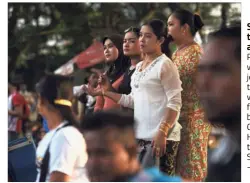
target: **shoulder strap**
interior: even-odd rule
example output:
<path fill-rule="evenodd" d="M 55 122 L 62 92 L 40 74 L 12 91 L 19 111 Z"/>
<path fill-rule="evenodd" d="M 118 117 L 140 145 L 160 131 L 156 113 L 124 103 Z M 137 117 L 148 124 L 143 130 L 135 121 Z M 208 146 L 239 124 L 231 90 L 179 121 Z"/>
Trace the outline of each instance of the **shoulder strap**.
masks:
<path fill-rule="evenodd" d="M 63 128 L 69 126 L 69 123 L 64 124 L 62 127 L 61 127 L 56 130 L 51 139 L 47 148 L 44 156 L 42 161 L 40 174 L 39 182 L 46 182 L 46 178 L 48 171 L 49 166 L 50 154 L 49 150 L 50 146 L 51 143 L 53 138 L 58 131 Z"/>

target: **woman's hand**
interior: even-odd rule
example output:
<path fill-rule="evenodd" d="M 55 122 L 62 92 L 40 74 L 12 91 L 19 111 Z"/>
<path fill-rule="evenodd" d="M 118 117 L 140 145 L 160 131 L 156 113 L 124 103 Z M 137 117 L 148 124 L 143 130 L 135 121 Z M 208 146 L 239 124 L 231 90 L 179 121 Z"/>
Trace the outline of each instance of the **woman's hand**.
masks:
<path fill-rule="evenodd" d="M 106 74 L 102 74 L 99 79 L 98 81 L 102 88 L 106 91 L 111 91 L 112 90 L 112 86 Z"/>
<path fill-rule="evenodd" d="M 112 90 L 112 86 L 106 74 L 107 73 L 102 73 L 100 70 L 96 69 L 92 68 L 94 69 L 91 69 L 91 71 L 97 74 L 99 78 L 98 80 L 98 84 L 106 91 L 110 91 Z"/>
<path fill-rule="evenodd" d="M 166 150 L 166 145 L 167 141 L 166 140 L 166 136 L 163 132 L 159 131 L 158 132 L 154 138 L 152 142 L 153 152 L 153 156 L 159 157 L 158 158 L 163 156 L 164 154 L 165 156 Z"/>
<path fill-rule="evenodd" d="M 91 87 L 90 85 L 86 86 L 84 84 L 83 89 L 87 94 L 88 94 L 94 97 L 96 96 L 100 96 L 103 95 L 103 89 L 99 86 L 96 88 Z"/>

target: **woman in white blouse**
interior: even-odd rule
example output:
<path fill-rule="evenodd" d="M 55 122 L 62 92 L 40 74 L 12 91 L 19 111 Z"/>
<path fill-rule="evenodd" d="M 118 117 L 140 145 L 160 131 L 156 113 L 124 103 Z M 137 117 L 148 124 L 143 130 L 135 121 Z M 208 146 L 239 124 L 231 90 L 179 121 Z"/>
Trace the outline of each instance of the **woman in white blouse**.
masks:
<path fill-rule="evenodd" d="M 99 89 L 88 88 L 88 92 L 93 95 L 103 95 L 112 99 L 125 107 L 129 107 L 134 109 L 134 116 L 137 121 L 136 134 L 141 151 L 139 157 L 141 162 L 143 162 L 145 158 L 145 152 L 150 150 L 151 145 L 154 157 L 160 158 L 159 166 L 160 170 L 170 175 L 175 175 L 175 168 L 176 158 L 180 137 L 181 126 L 178 122 L 179 115 L 181 107 L 181 83 L 178 71 L 174 64 L 164 53 L 164 48 L 166 48 L 165 24 L 160 20 L 153 20 L 141 26 L 139 41 L 141 50 L 144 55 L 144 60 L 138 63 L 131 80 L 131 85 L 132 91 L 129 95 L 119 94 L 109 91 L 106 82 L 107 79 L 105 75 L 101 75 L 100 84 L 103 88 Z"/>
<path fill-rule="evenodd" d="M 71 109 L 73 96 L 73 82 L 69 77 L 56 75 L 47 75 L 39 81 L 36 87 L 37 93 L 39 94 L 37 107 L 40 114 L 46 118 L 50 130 L 38 145 L 36 156 L 37 167 L 38 169 L 37 182 L 58 182 L 79 181 L 83 182 L 88 180 L 85 170 L 85 165 L 87 161 L 86 143 L 82 135 L 79 130 Z"/>

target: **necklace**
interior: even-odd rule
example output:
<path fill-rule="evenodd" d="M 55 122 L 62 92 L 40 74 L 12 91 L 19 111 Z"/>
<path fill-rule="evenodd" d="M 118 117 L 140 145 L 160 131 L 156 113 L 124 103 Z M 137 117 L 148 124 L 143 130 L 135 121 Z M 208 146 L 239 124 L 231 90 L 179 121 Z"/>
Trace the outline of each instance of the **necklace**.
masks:
<path fill-rule="evenodd" d="M 139 72 L 141 72 L 152 62 L 150 61 L 144 61 L 142 65 L 140 67 Z M 145 64 L 144 65 L 144 63 L 145 63 Z"/>
<path fill-rule="evenodd" d="M 156 58 L 152 64 L 148 67 L 141 71 L 140 72 L 141 68 L 141 65 L 140 68 L 139 67 L 138 72 L 137 69 L 134 73 L 134 77 L 133 82 L 134 87 L 138 89 L 139 87 L 139 85 L 141 81 L 151 70 L 162 57 L 160 56 Z"/>
<path fill-rule="evenodd" d="M 144 60 L 142 64 L 139 69 L 139 72 L 141 72 L 146 69 L 148 65 L 149 65 L 153 62 L 159 57 L 163 54 L 159 54 L 161 55 L 156 55 L 152 60 L 148 61 Z"/>

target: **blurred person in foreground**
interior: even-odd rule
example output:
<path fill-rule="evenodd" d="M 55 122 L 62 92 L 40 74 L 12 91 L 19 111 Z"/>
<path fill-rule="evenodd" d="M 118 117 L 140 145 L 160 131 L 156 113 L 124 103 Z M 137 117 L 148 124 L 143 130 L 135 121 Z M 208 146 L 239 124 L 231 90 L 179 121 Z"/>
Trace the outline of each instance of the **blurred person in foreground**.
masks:
<path fill-rule="evenodd" d="M 38 99 L 37 108 L 39 112 L 46 120 L 50 131 L 45 135 L 39 143 L 36 153 L 36 161 L 38 173 L 37 176 L 37 182 L 72 182 L 79 181 L 83 182 L 88 181 L 85 171 L 85 165 L 88 157 L 87 157 L 85 141 L 81 133 L 77 122 L 72 111 L 73 85 L 73 81 L 71 77 L 51 74 L 47 74 L 41 78 L 36 86 L 36 90 L 38 94 Z"/>
<path fill-rule="evenodd" d="M 241 182 L 241 27 L 233 27 L 231 28 L 224 28 L 209 35 L 208 43 L 205 46 L 204 53 L 198 67 L 197 85 L 202 103 L 208 119 L 212 124 L 222 123 L 225 127 L 226 131 L 226 135 L 221 139 L 217 148 L 208 155 L 208 175 L 206 181 L 210 182 L 213 181 L 220 182 L 218 181 L 226 182 L 230 181 L 237 182 Z"/>
<path fill-rule="evenodd" d="M 94 182 L 98 181 L 105 182 L 111 181 L 112 182 L 121 181 L 142 182 L 140 181 L 149 182 L 182 182 L 181 178 L 168 176 L 162 173 L 156 168 L 142 169 L 137 158 L 137 146 L 134 127 L 135 123 L 133 115 L 121 111 L 113 110 L 114 111 L 109 110 L 107 111 L 100 111 L 92 114 L 85 117 L 81 124 L 81 128 L 85 137 L 87 146 L 87 151 L 89 158 L 86 166 L 89 179 Z"/>

